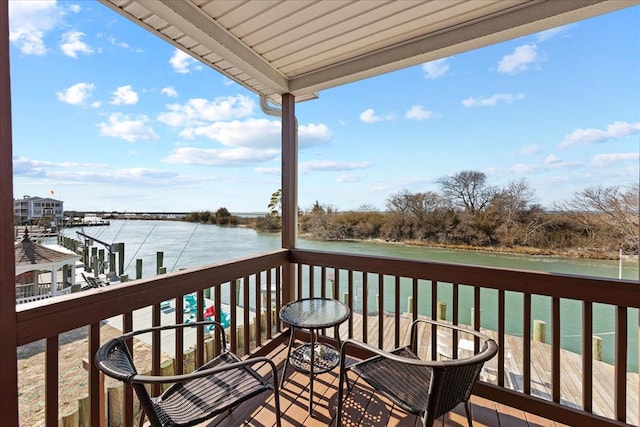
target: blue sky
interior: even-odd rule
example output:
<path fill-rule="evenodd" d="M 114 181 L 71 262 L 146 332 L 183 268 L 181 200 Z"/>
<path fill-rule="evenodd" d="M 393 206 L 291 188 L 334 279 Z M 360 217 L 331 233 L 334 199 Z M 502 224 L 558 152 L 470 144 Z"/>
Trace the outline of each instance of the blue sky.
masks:
<path fill-rule="evenodd" d="M 595 185 L 629 185 L 638 182 L 640 134 L 640 6 L 321 92 L 319 99 L 296 104 L 299 127 L 299 207 L 308 210 L 315 201 L 343 211 L 367 206 L 384 209 L 387 198 L 403 190 L 412 192 L 439 191 L 438 179 L 467 169 L 485 172 L 490 185 L 503 186 L 524 177 L 535 192 L 537 202 L 548 208 L 569 199 L 576 192 Z M 272 193 L 280 187 L 280 122 L 260 111 L 258 97 L 94 1 L 13 1 L 9 1 L 13 119 L 14 197 L 29 195 L 62 199 L 66 210 L 169 211 L 215 210 L 223 206 L 233 212 L 266 211 Z"/>

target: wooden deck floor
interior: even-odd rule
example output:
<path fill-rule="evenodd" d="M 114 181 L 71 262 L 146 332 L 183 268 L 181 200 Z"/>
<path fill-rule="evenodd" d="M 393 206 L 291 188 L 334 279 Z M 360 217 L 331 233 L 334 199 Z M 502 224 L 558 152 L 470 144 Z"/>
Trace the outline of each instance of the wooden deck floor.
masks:
<path fill-rule="evenodd" d="M 308 375 L 289 369 L 287 379 L 281 389 L 281 411 L 284 425 L 295 426 L 326 426 L 335 425 L 338 372 L 337 368 L 330 372 L 319 375 L 314 383 L 314 418 L 308 418 Z M 421 425 L 414 417 L 406 415 L 381 396 L 373 394 L 364 382 L 356 383 L 355 391 L 345 407 L 346 418 L 341 425 L 381 426 L 388 425 Z M 476 396 L 472 397 L 474 426 L 557 426 L 562 425 Z M 206 426 L 220 425 L 235 426 L 241 425 L 270 426 L 275 424 L 275 409 L 272 395 L 262 395 L 241 406 L 228 415 L 201 425 Z M 581 408 L 581 355 L 562 350 L 561 389 L 561 401 L 565 406 Z M 602 362 L 593 361 L 593 406 L 595 414 L 613 417 L 613 366 Z M 531 395 L 550 400 L 550 346 L 532 341 L 531 370 Z M 522 338 L 508 335 L 505 344 L 505 386 L 522 392 Z M 637 424 L 638 394 L 638 373 L 628 373 L 627 422 Z M 394 317 L 384 316 L 384 348 L 394 348 Z M 378 315 L 366 316 L 369 344 L 378 346 Z M 463 408 L 459 407 L 446 417 L 444 426 L 467 426 Z M 352 316 L 352 336 L 362 341 L 364 316 L 355 312 Z M 408 330 L 411 320 L 409 316 L 401 316 L 399 341 L 403 345 L 408 342 Z M 270 356 L 282 371 L 287 348 L 282 344 Z M 349 324 L 345 323 L 340 326 L 340 337 L 349 337 Z M 488 372 L 497 372 L 497 357 L 487 363 Z M 482 380 L 492 383 L 498 382 L 495 376 L 490 374 Z M 332 336 L 332 330 L 327 330 L 325 335 Z M 491 336 L 496 334 L 490 331 L 484 331 Z"/>
<path fill-rule="evenodd" d="M 308 412 L 309 395 L 308 391 L 309 379 L 307 375 L 290 369 L 285 382 L 281 387 L 280 401 L 283 426 L 295 426 L 316 427 L 336 425 L 335 415 L 338 390 L 338 369 L 318 376 L 314 382 L 313 417 L 309 417 Z M 420 420 L 400 410 L 379 394 L 372 394 L 371 389 L 362 381 L 358 381 L 346 401 L 341 426 L 422 426 Z M 487 400 L 473 396 L 471 400 L 474 427 L 560 427 L 564 425 Z M 235 427 L 242 425 L 257 426 L 274 426 L 276 418 L 273 394 L 266 392 L 239 406 L 229 414 L 200 425 L 202 427 L 224 426 Z M 444 416 L 444 426 L 449 427 L 467 426 L 463 407 L 459 406 L 455 410 Z M 287 352 L 286 346 L 282 345 L 269 355 L 275 361 L 281 372 Z M 435 425 L 442 425 L 442 418 Z"/>

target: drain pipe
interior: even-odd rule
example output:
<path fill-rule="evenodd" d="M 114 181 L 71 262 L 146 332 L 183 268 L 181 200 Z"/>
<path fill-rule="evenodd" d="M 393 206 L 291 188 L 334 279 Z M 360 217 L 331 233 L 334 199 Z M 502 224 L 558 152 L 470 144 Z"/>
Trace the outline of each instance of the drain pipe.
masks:
<path fill-rule="evenodd" d="M 281 118 L 282 116 L 282 110 L 271 106 L 268 99 L 265 95 L 260 95 L 260 106 L 263 112 L 268 115 Z M 298 124 L 297 117 L 294 117 L 296 129 L 296 140 L 297 138 L 297 132 Z"/>
<path fill-rule="evenodd" d="M 271 106 L 269 104 L 268 98 L 264 95 L 260 95 L 260 106 L 263 112 L 268 115 L 276 117 L 282 117 L 282 110 Z M 297 125 L 297 119 L 296 121 L 296 127 Z"/>

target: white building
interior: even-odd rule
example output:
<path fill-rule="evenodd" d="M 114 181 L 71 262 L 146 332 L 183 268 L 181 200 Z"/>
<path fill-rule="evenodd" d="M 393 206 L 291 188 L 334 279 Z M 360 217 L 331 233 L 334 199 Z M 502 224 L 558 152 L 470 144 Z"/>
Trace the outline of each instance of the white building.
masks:
<path fill-rule="evenodd" d="M 52 198 L 33 197 L 26 195 L 21 199 L 14 199 L 14 217 L 16 225 L 37 224 L 49 226 L 51 222 L 61 222 L 63 218 L 63 202 Z"/>

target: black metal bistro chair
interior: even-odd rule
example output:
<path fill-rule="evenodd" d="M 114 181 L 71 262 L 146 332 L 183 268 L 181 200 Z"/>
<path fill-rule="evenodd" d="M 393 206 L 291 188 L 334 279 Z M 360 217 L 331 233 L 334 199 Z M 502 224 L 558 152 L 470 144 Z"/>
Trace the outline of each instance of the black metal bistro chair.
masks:
<path fill-rule="evenodd" d="M 344 386 L 350 387 L 346 372 L 352 371 L 374 388 L 376 392 L 380 392 L 404 410 L 421 418 L 424 426 L 431 427 L 436 419 L 450 411 L 460 403 L 464 403 L 469 427 L 473 426 L 471 411 L 469 401 L 473 387 L 477 381 L 484 363 L 496 355 L 498 347 L 494 340 L 478 332 L 452 325 L 419 318 L 411 324 L 411 345 L 388 352 L 351 339 L 344 341 L 341 350 L 340 378 L 337 413 L 338 424 L 343 420 L 343 410 L 345 394 Z M 453 349 L 458 350 L 458 337 L 463 335 L 471 338 L 478 351 L 471 350 L 472 355 L 464 358 L 456 357 L 438 361 L 438 340 L 443 336 L 436 331 L 442 329 L 447 333 Z M 372 352 L 375 356 L 345 367 L 346 354 L 350 346 Z M 431 327 L 430 339 L 418 346 L 418 326 L 424 323 Z M 429 352 L 431 360 L 425 360 Z M 458 351 L 451 352 L 457 355 Z"/>
<path fill-rule="evenodd" d="M 235 354 L 227 350 L 225 334 L 222 325 L 214 321 L 203 321 L 190 323 L 155 327 L 127 333 L 104 344 L 95 355 L 95 362 L 100 371 L 108 376 L 132 385 L 141 403 L 143 410 L 153 427 L 176 426 L 192 426 L 214 417 L 267 390 L 273 390 L 274 395 L 277 427 L 281 425 L 278 387 L 276 366 L 273 361 L 265 357 L 258 357 L 242 360 Z M 127 340 L 137 335 L 158 331 L 175 330 L 180 328 L 207 327 L 212 325 L 221 334 L 223 352 L 190 374 L 162 376 L 139 375 L 126 344 Z M 144 384 L 171 384 L 160 396 L 151 398 Z M 271 378 L 267 379 L 259 374 L 251 366 L 266 362 L 271 368 Z"/>

